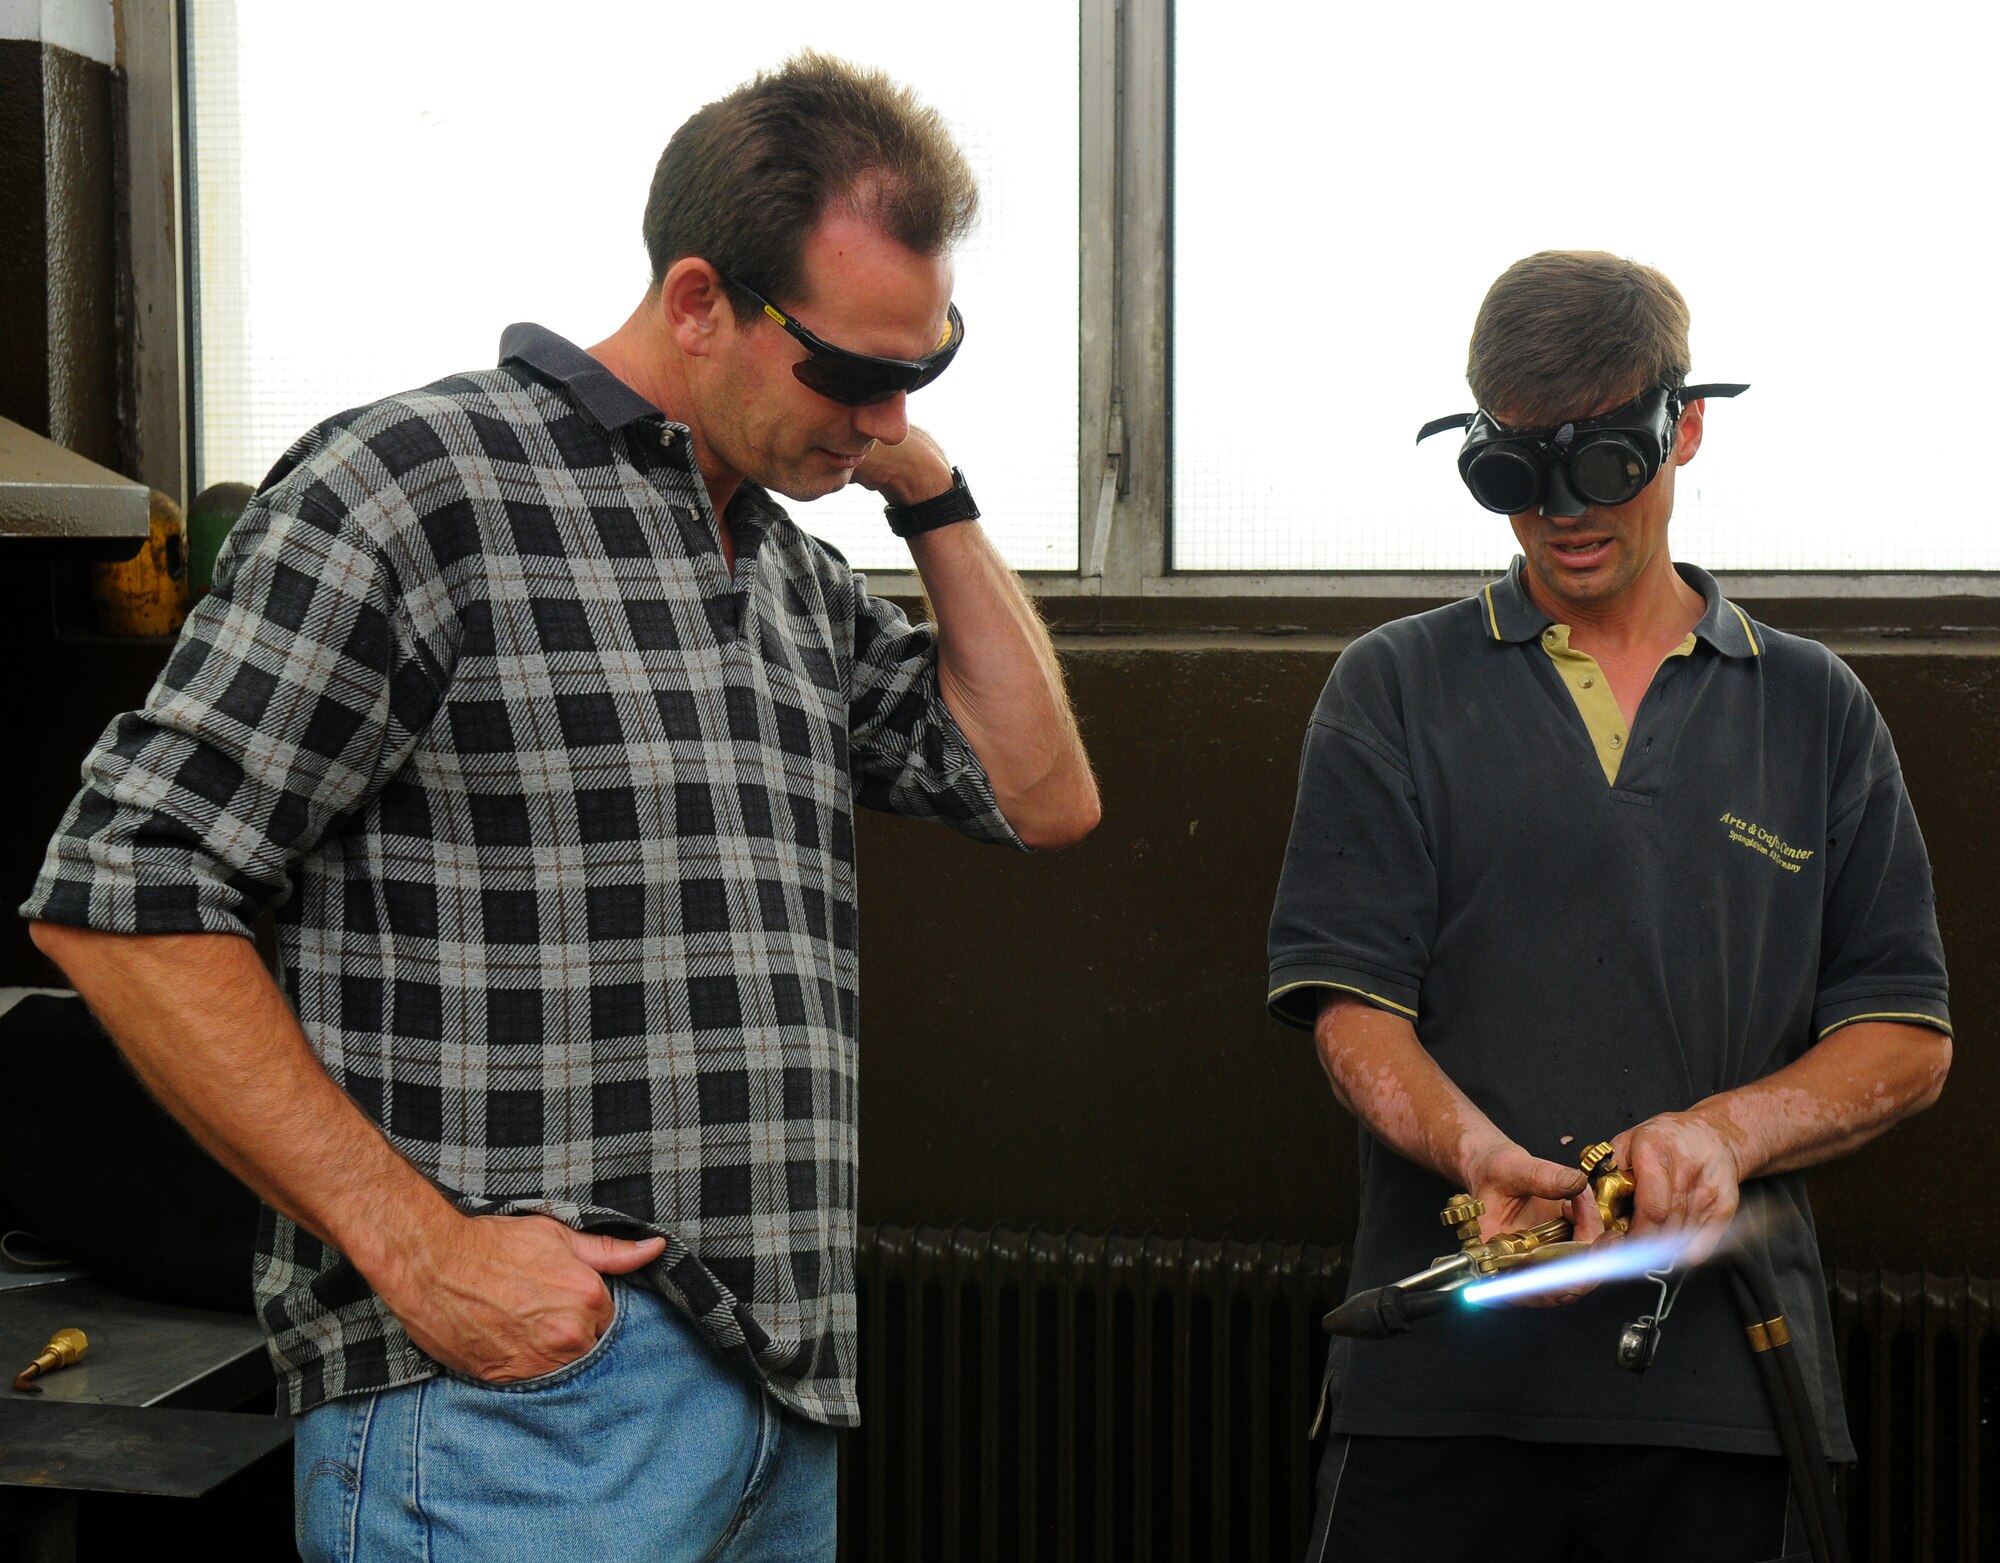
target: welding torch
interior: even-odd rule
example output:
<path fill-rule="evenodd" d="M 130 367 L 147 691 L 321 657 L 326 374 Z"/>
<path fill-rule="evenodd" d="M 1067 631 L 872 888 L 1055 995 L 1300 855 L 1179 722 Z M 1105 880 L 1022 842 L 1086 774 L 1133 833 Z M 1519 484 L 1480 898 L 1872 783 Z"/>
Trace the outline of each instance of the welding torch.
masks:
<path fill-rule="evenodd" d="M 1479 1233 L 1486 1206 L 1468 1193 L 1459 1193 L 1446 1205 L 1439 1218 L 1461 1240 L 1459 1252 L 1436 1259 L 1427 1268 L 1390 1284 L 1354 1295 L 1324 1317 L 1323 1325 L 1331 1334 L 1359 1339 L 1382 1339 L 1405 1332 L 1416 1322 L 1442 1312 L 1461 1300 L 1461 1290 L 1510 1272 L 1583 1255 L 1592 1245 L 1575 1240 L 1573 1224 L 1564 1217 L 1483 1239 Z M 1586 1148 L 1580 1159 L 1605 1231 L 1622 1235 L 1629 1230 L 1634 1182 L 1619 1165 L 1608 1142 Z"/>
<path fill-rule="evenodd" d="M 1353 1295 L 1323 1317 L 1328 1333 L 1358 1340 L 1388 1339 L 1456 1306 L 1497 1300 L 1510 1289 L 1503 1276 L 1583 1257 L 1594 1245 L 1575 1240 L 1572 1222 L 1561 1218 L 1483 1239 L 1479 1232 L 1484 1203 L 1462 1192 L 1448 1202 L 1439 1219 L 1461 1240 L 1459 1250 L 1398 1281 Z M 1847 1563 L 1847 1552 L 1822 1439 L 1785 1320 L 1768 1273 L 1742 1248 L 1718 1254 L 1731 1278 L 1798 1501 L 1812 1556 L 1819 1563 Z M 1624 1328 L 1615 1358 L 1627 1370 L 1643 1374 L 1658 1352 L 1663 1324 L 1679 1291 L 1677 1246 L 1664 1245 L 1642 1272 L 1660 1287 L 1657 1309 Z M 1629 1233 L 1635 1184 L 1606 1142 L 1585 1149 L 1580 1160 L 1606 1234 Z M 1589 1278 L 1581 1263 L 1564 1267 L 1571 1285 Z M 1753 1184 L 1744 1190 L 1745 1202 L 1762 1196 Z M 1636 1273 L 1628 1261 L 1623 1273 Z"/>

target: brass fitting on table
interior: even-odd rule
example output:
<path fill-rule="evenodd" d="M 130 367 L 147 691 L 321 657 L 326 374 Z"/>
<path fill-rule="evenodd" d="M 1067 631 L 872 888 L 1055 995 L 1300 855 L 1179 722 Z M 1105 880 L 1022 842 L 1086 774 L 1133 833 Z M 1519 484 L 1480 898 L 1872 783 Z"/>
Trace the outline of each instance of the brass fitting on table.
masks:
<path fill-rule="evenodd" d="M 57 1331 L 40 1355 L 12 1380 L 12 1388 L 25 1393 L 38 1394 L 42 1392 L 41 1387 L 31 1382 L 46 1373 L 74 1364 L 84 1353 L 88 1345 L 87 1336 L 79 1329 L 67 1328 Z"/>

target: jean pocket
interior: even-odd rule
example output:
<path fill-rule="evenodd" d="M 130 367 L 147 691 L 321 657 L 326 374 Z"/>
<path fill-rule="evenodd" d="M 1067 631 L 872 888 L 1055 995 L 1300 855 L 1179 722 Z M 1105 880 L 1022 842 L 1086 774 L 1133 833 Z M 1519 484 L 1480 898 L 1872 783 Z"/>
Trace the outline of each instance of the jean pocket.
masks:
<path fill-rule="evenodd" d="M 555 1388 L 580 1377 L 605 1360 L 621 1335 L 626 1318 L 628 1284 L 616 1278 L 606 1277 L 605 1283 L 613 1301 L 613 1317 L 592 1347 L 580 1357 L 546 1373 L 523 1379 L 495 1382 L 447 1369 L 446 1374 L 455 1381 L 483 1391 L 504 1394 L 530 1394 Z"/>
<path fill-rule="evenodd" d="M 300 1556 L 308 1563 L 351 1563 L 355 1556 L 357 1515 L 361 1486 L 361 1475 L 376 1396 L 367 1395 L 328 1402 L 308 1412 L 294 1427 L 295 1539 Z"/>

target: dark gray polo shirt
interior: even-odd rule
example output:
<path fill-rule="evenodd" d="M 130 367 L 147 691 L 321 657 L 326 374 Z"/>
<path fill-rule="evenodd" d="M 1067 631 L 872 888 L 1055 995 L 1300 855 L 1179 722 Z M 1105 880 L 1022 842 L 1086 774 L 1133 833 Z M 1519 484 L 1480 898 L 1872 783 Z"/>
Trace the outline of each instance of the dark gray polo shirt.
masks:
<path fill-rule="evenodd" d="M 1708 604 L 1688 643 L 1662 664 L 1628 732 L 1593 667 L 1527 595 L 1518 558 L 1508 576 L 1465 602 L 1391 623 L 1358 639 L 1339 659 L 1308 729 L 1296 813 L 1270 932 L 1270 1007 L 1281 1020 L 1310 1028 L 1329 989 L 1351 992 L 1409 1019 L 1441 1067 L 1511 1138 L 1559 1163 L 1647 1118 L 1773 1073 L 1842 1024 L 1883 1018 L 1950 1031 L 1928 861 L 1886 727 L 1852 671 L 1821 646 L 1750 621 L 1700 569 L 1678 567 Z M 1571 1308 L 1454 1313 L 1388 1343 L 1336 1343 L 1333 1428 L 1354 1433 L 1622 1440 L 1751 1453 L 1778 1452 L 1769 1412 L 1722 1274 L 1703 1271 L 1683 1291 L 1652 1372 L 1635 1378 L 1612 1360 L 1620 1327 L 1654 1305 L 1646 1282 L 1611 1283 Z M 1453 1247 L 1437 1216 L 1453 1189 L 1363 1133 L 1355 1289 L 1393 1281 Z M 1849 1458 L 1813 1227 L 1802 1178 L 1767 1178 L 1772 1222 L 1763 1237 L 1834 1457 Z"/>

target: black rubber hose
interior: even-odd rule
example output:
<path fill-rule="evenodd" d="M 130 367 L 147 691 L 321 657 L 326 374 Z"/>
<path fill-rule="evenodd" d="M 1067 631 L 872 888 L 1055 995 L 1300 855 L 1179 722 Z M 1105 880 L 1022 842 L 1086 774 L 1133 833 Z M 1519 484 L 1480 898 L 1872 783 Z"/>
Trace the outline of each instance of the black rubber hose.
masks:
<path fill-rule="evenodd" d="M 1766 1389 L 1814 1558 L 1821 1563 L 1848 1563 L 1848 1554 L 1823 1442 L 1796 1354 L 1789 1342 L 1752 1351 Z M 1783 1314 L 1772 1286 L 1761 1267 L 1745 1253 L 1737 1252 L 1722 1256 L 1738 1296 L 1746 1326 L 1779 1318 Z"/>
<path fill-rule="evenodd" d="M 1387 1285 L 1351 1296 L 1323 1319 L 1324 1326 L 1331 1335 L 1357 1339 L 1379 1340 L 1404 1333 L 1417 1321 L 1444 1311 L 1458 1300 L 1457 1290 L 1410 1291 Z"/>

